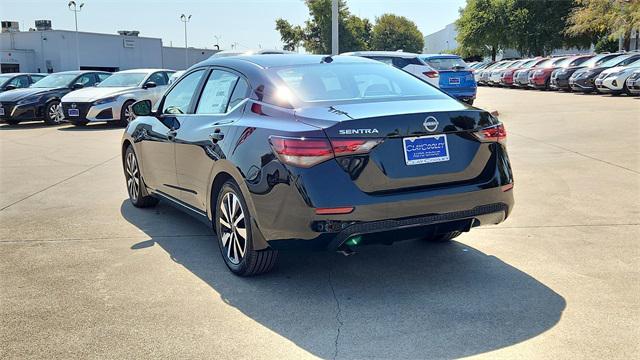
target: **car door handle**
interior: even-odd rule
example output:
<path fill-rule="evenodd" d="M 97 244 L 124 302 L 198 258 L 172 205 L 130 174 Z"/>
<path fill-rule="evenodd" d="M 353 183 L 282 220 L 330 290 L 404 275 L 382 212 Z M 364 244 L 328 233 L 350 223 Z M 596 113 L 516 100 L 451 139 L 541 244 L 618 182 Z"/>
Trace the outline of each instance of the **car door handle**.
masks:
<path fill-rule="evenodd" d="M 210 138 L 213 143 L 217 143 L 219 141 L 224 139 L 224 134 L 219 130 L 221 129 L 216 129 L 213 133 L 209 135 Z"/>
<path fill-rule="evenodd" d="M 165 135 L 167 135 L 167 139 L 170 141 L 175 141 L 176 135 L 177 135 L 177 131 L 175 130 L 171 130 Z"/>

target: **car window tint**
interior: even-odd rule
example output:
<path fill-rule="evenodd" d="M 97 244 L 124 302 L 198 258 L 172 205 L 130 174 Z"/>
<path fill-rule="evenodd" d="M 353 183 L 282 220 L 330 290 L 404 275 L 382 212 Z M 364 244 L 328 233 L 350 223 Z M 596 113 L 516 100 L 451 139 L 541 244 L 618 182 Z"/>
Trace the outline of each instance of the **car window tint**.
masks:
<path fill-rule="evenodd" d="M 101 82 L 108 78 L 111 74 L 107 74 L 99 73 L 98 75 L 97 73 L 98 81 Z"/>
<path fill-rule="evenodd" d="M 370 57 L 370 59 L 376 60 L 384 63 L 389 65 L 393 65 L 393 61 L 392 58 L 386 57 Z"/>
<path fill-rule="evenodd" d="M 46 76 L 44 75 L 31 75 L 32 82 L 34 82 L 34 83 L 44 78 Z"/>
<path fill-rule="evenodd" d="M 202 69 L 191 73 L 180 80 L 180 82 L 176 84 L 166 96 L 164 101 L 162 114 L 185 114 L 189 112 L 189 106 L 196 90 L 205 71 Z"/>
<path fill-rule="evenodd" d="M 85 87 L 89 87 L 94 85 L 96 82 L 95 78 L 93 74 L 84 74 L 77 79 L 75 83 L 77 83 L 81 84 Z"/>
<path fill-rule="evenodd" d="M 235 85 L 239 77 L 229 72 L 218 70 L 213 70 L 207 82 L 201 96 L 196 113 L 201 114 L 222 114 L 226 112 L 228 102 Z"/>
<path fill-rule="evenodd" d="M 29 86 L 29 82 L 28 77 L 29 76 L 23 75 L 16 77 L 9 82 L 9 85 L 13 85 L 17 88 L 24 88 Z"/>
<path fill-rule="evenodd" d="M 393 58 L 392 60 L 392 64 L 397 67 L 402 68 L 403 68 L 409 65 L 410 63 L 408 59 L 397 57 L 399 58 Z"/>
<path fill-rule="evenodd" d="M 165 74 L 161 72 L 156 72 L 151 75 L 147 81 L 147 83 L 149 82 L 153 82 L 158 86 L 162 86 L 167 84 L 167 79 Z"/>
<path fill-rule="evenodd" d="M 249 87 L 248 83 L 243 78 L 239 78 L 235 88 L 231 96 L 228 107 L 229 110 L 233 108 L 241 102 L 246 98 L 248 93 Z"/>

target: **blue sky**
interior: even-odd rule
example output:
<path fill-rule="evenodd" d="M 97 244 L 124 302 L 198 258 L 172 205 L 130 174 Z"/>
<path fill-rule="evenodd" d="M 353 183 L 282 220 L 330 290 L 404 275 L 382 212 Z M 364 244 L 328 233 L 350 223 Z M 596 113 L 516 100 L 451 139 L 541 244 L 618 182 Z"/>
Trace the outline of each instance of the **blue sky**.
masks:
<path fill-rule="evenodd" d="M 190 46 L 211 48 L 215 41 L 214 35 L 218 35 L 223 48 L 229 48 L 232 42 L 237 42 L 240 49 L 281 47 L 279 32 L 274 29 L 275 19 L 282 17 L 295 24 L 302 24 L 308 17 L 307 9 L 302 0 L 184 0 L 180 1 L 152 0 L 75 0 L 86 4 L 79 16 L 79 30 L 84 31 L 110 33 L 114 33 L 118 30 L 140 30 L 142 36 L 157 37 L 162 38 L 165 45 L 184 46 L 183 24 L 178 20 L 181 13 L 193 15 L 188 28 Z M 389 12 L 408 17 L 417 24 L 419 29 L 426 35 L 439 30 L 457 18 L 459 8 L 464 5 L 465 0 L 346 0 L 352 13 L 372 20 L 377 16 Z M 66 29 L 70 30 L 74 29 L 73 14 L 67 7 L 68 0 L 0 0 L 0 19 L 19 21 L 22 31 L 34 26 L 34 19 L 51 19 L 54 29 Z"/>

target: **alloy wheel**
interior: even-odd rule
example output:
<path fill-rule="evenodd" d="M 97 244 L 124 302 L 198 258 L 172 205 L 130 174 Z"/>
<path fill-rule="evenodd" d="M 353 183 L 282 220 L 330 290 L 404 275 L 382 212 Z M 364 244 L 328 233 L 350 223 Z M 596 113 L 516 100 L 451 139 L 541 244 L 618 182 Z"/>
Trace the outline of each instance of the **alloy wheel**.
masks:
<path fill-rule="evenodd" d="M 140 183 L 139 172 L 136 158 L 133 152 L 129 152 L 126 157 L 126 163 L 125 170 L 126 168 L 127 186 L 129 195 L 134 202 L 138 199 L 140 188 Z"/>
<path fill-rule="evenodd" d="M 130 123 L 136 119 L 136 117 L 132 109 L 132 107 L 133 106 L 129 105 L 125 107 L 124 113 L 127 123 Z"/>
<path fill-rule="evenodd" d="M 62 109 L 62 105 L 59 103 L 57 103 L 52 105 L 49 109 L 49 118 L 55 122 L 56 123 L 60 123 L 64 118 L 63 110 Z"/>
<path fill-rule="evenodd" d="M 247 243 L 247 233 L 244 210 L 238 196 L 231 192 L 224 194 L 219 211 L 220 211 L 219 220 L 220 224 L 222 245 L 225 251 L 228 260 L 232 263 L 238 265 L 241 261 L 245 254 Z"/>

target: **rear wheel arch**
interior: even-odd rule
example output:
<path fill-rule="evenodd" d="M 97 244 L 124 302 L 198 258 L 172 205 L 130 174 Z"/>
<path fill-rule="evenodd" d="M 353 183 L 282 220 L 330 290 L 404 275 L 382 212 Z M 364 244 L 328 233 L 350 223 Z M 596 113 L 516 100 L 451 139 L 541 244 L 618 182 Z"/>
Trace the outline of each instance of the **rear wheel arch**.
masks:
<path fill-rule="evenodd" d="M 210 184 L 207 207 L 209 219 L 214 226 L 215 232 L 215 217 L 217 197 L 224 184 L 229 181 L 233 181 L 241 191 L 250 212 L 252 220 L 252 229 L 254 245 L 254 249 L 261 250 L 270 247 L 259 229 L 258 218 L 255 207 L 253 203 L 251 194 L 244 180 L 244 178 L 233 164 L 220 161 L 219 167 L 217 173 L 212 178 Z"/>

